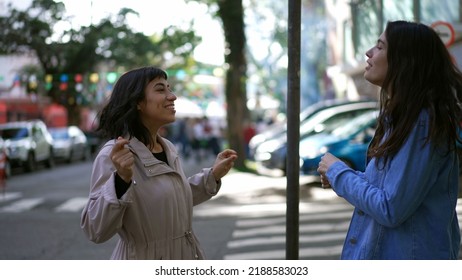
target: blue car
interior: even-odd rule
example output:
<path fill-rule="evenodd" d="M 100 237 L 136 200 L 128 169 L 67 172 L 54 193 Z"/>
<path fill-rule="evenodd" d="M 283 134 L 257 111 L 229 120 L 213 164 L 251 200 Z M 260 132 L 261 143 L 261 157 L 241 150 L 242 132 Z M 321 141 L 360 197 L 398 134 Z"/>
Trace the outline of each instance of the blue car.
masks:
<path fill-rule="evenodd" d="M 377 121 L 378 111 L 374 110 L 357 116 L 347 123 L 337 127 L 329 131 L 324 131 L 321 133 L 310 136 L 301 140 L 300 145 L 300 155 L 302 164 L 300 170 L 303 175 L 318 175 L 317 170 L 321 158 L 327 151 L 340 159 L 353 169 L 361 171 L 365 171 L 367 148 L 374 134 Z"/>

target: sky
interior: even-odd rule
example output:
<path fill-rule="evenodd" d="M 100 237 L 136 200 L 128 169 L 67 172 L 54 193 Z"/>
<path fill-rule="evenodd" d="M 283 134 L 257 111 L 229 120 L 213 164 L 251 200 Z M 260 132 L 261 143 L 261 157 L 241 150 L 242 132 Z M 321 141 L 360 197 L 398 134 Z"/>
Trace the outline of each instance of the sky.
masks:
<path fill-rule="evenodd" d="M 139 17 L 132 16 L 127 19 L 127 23 L 136 31 L 142 32 L 149 36 L 155 33 L 159 33 L 165 28 L 171 25 L 182 26 L 189 23 L 190 19 L 194 19 L 194 29 L 197 35 L 202 37 L 202 43 L 196 47 L 195 54 L 195 59 L 201 62 L 217 65 L 223 64 L 224 41 L 221 26 L 219 20 L 213 18 L 207 11 L 206 6 L 194 2 L 185 4 L 184 0 L 132 0 L 128 1 L 124 0 L 60 0 L 66 5 L 67 16 L 73 17 L 72 26 L 75 30 L 80 26 L 87 26 L 93 23 L 98 23 L 101 19 L 106 17 L 111 14 L 115 14 L 123 7 L 130 8 L 139 13 Z M 12 2 L 17 9 L 29 7 L 31 0 L 0 0 L 0 9 L 3 3 Z M 60 28 L 67 28 L 63 26 Z"/>

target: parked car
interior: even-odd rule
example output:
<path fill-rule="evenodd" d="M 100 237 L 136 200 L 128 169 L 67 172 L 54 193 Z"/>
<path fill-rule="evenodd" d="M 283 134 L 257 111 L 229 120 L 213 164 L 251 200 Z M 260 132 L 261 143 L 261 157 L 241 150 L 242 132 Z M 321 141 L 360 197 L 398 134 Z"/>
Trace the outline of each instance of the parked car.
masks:
<path fill-rule="evenodd" d="M 378 111 L 372 111 L 359 115 L 347 123 L 332 130 L 327 130 L 321 133 L 307 137 L 300 142 L 300 156 L 303 163 L 300 170 L 302 174 L 309 175 L 317 175 L 317 169 L 322 156 L 327 152 L 332 154 L 344 162 L 350 167 L 356 170 L 365 171 L 368 146 L 374 135 L 377 122 Z"/>
<path fill-rule="evenodd" d="M 355 117 L 366 112 L 375 111 L 377 108 L 377 102 L 370 102 L 352 103 L 326 108 L 314 114 L 302 123 L 300 129 L 300 139 L 302 139 L 322 132 L 331 130 L 346 123 Z M 258 146 L 255 155 L 255 160 L 257 172 L 264 174 L 278 176 L 284 176 L 286 172 L 287 146 L 287 138 L 285 133 L 277 138 L 266 141 Z"/>
<path fill-rule="evenodd" d="M 31 120 L 29 121 L 11 122 L 3 124 L 0 124 L 0 135 L 5 141 L 5 146 L 7 150 L 7 156 L 12 167 L 23 167 L 26 172 L 30 172 L 35 170 L 38 163 L 44 163 L 49 168 L 54 167 L 53 150 L 53 141 L 47 127 L 43 121 L 39 120 Z"/>
<path fill-rule="evenodd" d="M 352 100 L 342 99 L 332 99 L 320 101 L 310 106 L 301 111 L 300 116 L 300 123 L 302 124 L 315 114 L 325 109 L 348 104 L 359 103 L 363 103 L 374 104 L 376 107 L 376 102 L 369 99 Z M 278 123 L 268 128 L 263 131 L 252 137 L 249 143 L 249 153 L 250 159 L 254 159 L 255 154 L 257 149 L 259 145 L 266 141 L 273 139 L 278 138 L 286 134 L 287 128 L 287 123 Z"/>
<path fill-rule="evenodd" d="M 88 142 L 87 138 L 83 131 L 76 126 L 66 126 L 68 127 L 50 128 L 49 130 L 53 138 L 53 146 L 54 156 L 56 160 L 63 160 L 68 163 L 70 163 L 74 160 L 80 160 L 84 161 L 90 158 L 90 146 Z"/>

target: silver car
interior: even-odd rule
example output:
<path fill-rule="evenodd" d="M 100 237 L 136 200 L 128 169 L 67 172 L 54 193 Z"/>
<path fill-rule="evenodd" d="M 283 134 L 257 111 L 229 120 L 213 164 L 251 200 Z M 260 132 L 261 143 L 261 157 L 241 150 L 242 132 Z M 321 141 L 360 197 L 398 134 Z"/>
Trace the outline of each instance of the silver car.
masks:
<path fill-rule="evenodd" d="M 29 121 L 11 122 L 0 125 L 0 135 L 5 141 L 5 146 L 7 150 L 7 156 L 12 167 L 20 166 L 24 168 L 27 173 L 35 170 L 38 163 L 44 163 L 49 168 L 53 167 L 54 163 L 53 154 L 53 140 L 44 122 L 40 120 L 31 120 Z"/>
<path fill-rule="evenodd" d="M 303 139 L 309 136 L 330 130 L 334 127 L 338 127 L 344 125 L 354 117 L 369 111 L 374 111 L 379 107 L 376 101 L 366 102 L 345 104 L 333 107 L 329 107 L 319 111 L 312 115 L 300 124 L 300 139 Z M 255 161 L 257 172 L 267 175 L 281 176 L 285 176 L 286 172 L 287 148 L 287 138 L 285 133 L 277 137 L 268 140 L 262 143 L 257 147 L 255 155 Z"/>
<path fill-rule="evenodd" d="M 68 127 L 48 128 L 53 138 L 53 148 L 54 156 L 56 160 L 63 160 L 68 163 L 70 163 L 74 160 L 80 160 L 84 161 L 90 158 L 90 147 L 86 135 L 76 126 L 66 126 Z"/>

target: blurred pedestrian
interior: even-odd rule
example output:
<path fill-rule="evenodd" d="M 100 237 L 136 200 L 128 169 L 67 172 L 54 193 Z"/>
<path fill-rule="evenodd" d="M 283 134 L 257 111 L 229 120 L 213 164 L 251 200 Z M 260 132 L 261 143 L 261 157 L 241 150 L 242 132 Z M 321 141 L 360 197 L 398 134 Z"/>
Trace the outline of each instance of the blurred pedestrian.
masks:
<path fill-rule="evenodd" d="M 108 103 L 101 112 L 98 130 L 104 137 L 109 139 L 102 147 L 95 159 L 91 177 L 89 200 L 81 215 L 81 227 L 89 239 L 96 243 L 106 242 L 117 233 L 120 238 L 110 259 L 204 259 L 205 255 L 192 229 L 192 218 L 193 206 L 203 202 L 216 195 L 221 186 L 221 178 L 227 174 L 236 159 L 236 153 L 230 149 L 220 152 L 211 168 L 205 168 L 199 173 L 188 178 L 184 174 L 181 161 L 174 145 L 168 140 L 158 135 L 162 127 L 175 121 L 175 103 L 176 97 L 168 84 L 166 71 L 153 67 L 145 67 L 129 71 L 122 75 L 116 83 Z"/>
<path fill-rule="evenodd" d="M 188 158 L 189 154 L 189 141 L 188 136 L 186 131 L 187 123 L 187 118 L 176 118 L 175 122 L 163 127 L 167 128 L 168 132 L 165 138 L 172 142 L 176 147 L 178 151 L 180 151 L 183 158 Z"/>
<path fill-rule="evenodd" d="M 213 120 L 210 119 L 206 117 L 202 120 L 206 123 L 204 123 L 204 128 L 208 136 L 207 148 L 208 148 L 213 156 L 215 156 L 221 151 L 222 147 L 221 143 L 222 137 L 221 132 L 222 130 L 220 126 L 219 121 L 215 119 Z"/>
<path fill-rule="evenodd" d="M 366 80 L 380 87 L 380 110 L 377 129 L 368 149 L 366 169 L 364 173 L 353 170 L 334 156 L 328 153 L 322 157 L 318 170 L 321 176 L 323 185 L 330 185 L 335 192 L 353 205 L 355 209 L 341 255 L 342 259 L 458 259 L 460 244 L 460 232 L 456 209 L 459 174 L 458 158 L 456 152 L 457 132 L 461 118 L 462 75 L 454 64 L 448 51 L 436 32 L 431 28 L 423 24 L 401 21 L 389 22 L 374 47 L 366 52 L 367 64 L 364 75 Z"/>
<path fill-rule="evenodd" d="M 209 138 L 209 134 L 204 126 L 205 122 L 204 123 L 203 118 L 197 118 L 196 121 L 193 126 L 193 148 L 195 156 L 195 158 L 197 162 L 201 162 L 205 159 L 207 150 L 208 149 L 207 145 Z"/>
<path fill-rule="evenodd" d="M 7 169 L 9 168 L 9 164 L 7 161 L 6 155 L 0 155 L 0 189 L 3 196 L 4 196 L 6 192 L 7 180 Z"/>
<path fill-rule="evenodd" d="M 245 148 L 245 151 L 247 159 L 251 159 L 250 146 L 250 141 L 256 134 L 256 128 L 255 123 L 249 120 L 244 123 L 243 132 Z"/>

